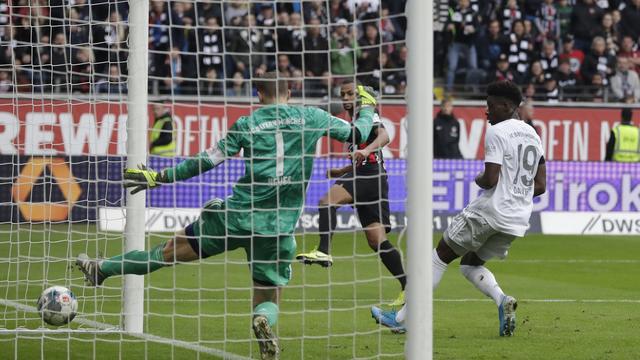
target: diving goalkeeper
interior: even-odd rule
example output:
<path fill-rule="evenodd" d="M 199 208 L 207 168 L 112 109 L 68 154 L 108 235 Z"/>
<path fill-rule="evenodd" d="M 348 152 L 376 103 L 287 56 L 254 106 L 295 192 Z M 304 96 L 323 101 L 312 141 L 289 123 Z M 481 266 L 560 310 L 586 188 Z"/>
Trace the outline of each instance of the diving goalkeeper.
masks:
<path fill-rule="evenodd" d="M 211 169 L 243 150 L 246 172 L 233 188 L 232 195 L 225 200 L 215 199 L 205 204 L 198 220 L 176 233 L 173 239 L 148 251 L 132 251 L 106 259 L 92 259 L 81 253 L 75 261 L 91 285 L 98 286 L 108 277 L 126 274 L 145 274 L 179 262 L 189 262 L 242 247 L 246 252 L 254 285 L 253 300 L 253 330 L 258 340 L 262 359 L 277 359 L 279 355 L 278 341 L 272 329 L 276 322 L 281 291 L 291 278 L 291 264 L 296 252 L 294 230 L 304 205 L 304 199 L 313 164 L 317 141 L 324 135 L 343 142 L 364 143 L 371 130 L 376 100 L 363 86 L 358 87 L 358 98 L 362 108 L 357 119 L 351 124 L 317 108 L 287 105 L 290 94 L 287 81 L 277 77 L 275 73 L 268 73 L 255 81 L 260 102 L 263 106 L 248 116 L 240 117 L 229 130 L 227 136 L 219 141 L 217 145 L 172 167 L 156 172 L 142 165 L 137 169 L 124 169 L 125 186 L 132 188 L 132 194 L 168 183 L 189 179 Z"/>

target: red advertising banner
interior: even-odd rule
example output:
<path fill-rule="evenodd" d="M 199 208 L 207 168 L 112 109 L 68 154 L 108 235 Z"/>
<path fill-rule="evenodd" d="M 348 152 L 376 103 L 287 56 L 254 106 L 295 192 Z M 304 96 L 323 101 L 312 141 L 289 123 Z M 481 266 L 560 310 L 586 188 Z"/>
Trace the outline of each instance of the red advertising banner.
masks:
<path fill-rule="evenodd" d="M 126 155 L 126 104 L 119 102 L 92 102 L 45 100 L 5 100 L 0 100 L 0 155 L 22 154 L 31 155 Z M 606 145 L 612 126 L 618 121 L 620 111 L 616 109 L 569 107 L 537 107 L 534 123 L 542 139 L 549 160 L 599 161 L 603 159 Z M 251 108 L 248 104 L 190 103 L 172 103 L 179 155 L 193 155 L 216 143 L 237 118 L 248 114 Z M 457 106 L 454 111 L 461 124 L 460 148 L 464 158 L 480 160 L 483 156 L 483 136 L 487 124 L 482 106 Z M 407 142 L 406 109 L 405 105 L 380 105 L 380 113 L 392 140 L 385 155 L 389 158 L 405 157 Z M 341 153 L 344 148 L 341 144 L 325 142 L 318 145 L 318 154 Z M 432 117 L 426 116 L 424 121 L 431 121 Z"/>

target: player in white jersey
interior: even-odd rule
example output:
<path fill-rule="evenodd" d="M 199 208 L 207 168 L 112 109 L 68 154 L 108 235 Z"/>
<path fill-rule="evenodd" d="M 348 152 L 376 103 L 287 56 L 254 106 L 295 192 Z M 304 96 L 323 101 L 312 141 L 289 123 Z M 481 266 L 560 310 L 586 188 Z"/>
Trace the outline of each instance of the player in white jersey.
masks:
<path fill-rule="evenodd" d="M 485 168 L 475 179 L 476 184 L 485 191 L 457 215 L 447 229 L 432 255 L 433 277 L 433 290 L 437 287 L 449 263 L 462 256 L 460 269 L 463 275 L 483 293 L 493 299 L 498 307 L 500 336 L 512 336 L 515 329 L 515 312 L 517 305 L 516 298 L 504 294 L 491 271 L 482 265 L 493 257 L 505 258 L 512 242 L 517 237 L 523 237 L 528 227 L 533 205 L 533 198 L 546 192 L 546 169 L 541 140 L 533 128 L 517 118 L 517 112 L 522 96 L 518 86 L 508 81 L 501 81 L 490 84 L 487 90 L 487 116 L 490 123 L 485 136 Z M 372 315 L 376 321 L 391 328 L 395 332 L 404 332 L 405 306 L 396 313 L 392 311 L 383 311 L 373 306 Z"/>

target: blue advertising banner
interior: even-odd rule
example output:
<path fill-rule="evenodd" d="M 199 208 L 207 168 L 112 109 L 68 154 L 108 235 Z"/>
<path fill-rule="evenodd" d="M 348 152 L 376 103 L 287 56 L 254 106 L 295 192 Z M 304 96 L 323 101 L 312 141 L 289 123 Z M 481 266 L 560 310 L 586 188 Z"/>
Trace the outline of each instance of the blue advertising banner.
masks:
<path fill-rule="evenodd" d="M 98 221 L 99 208 L 118 212 L 124 203 L 124 193 L 121 176 L 126 160 L 121 157 L 90 157 L 84 156 L 56 157 L 0 156 L 0 222 L 49 221 Z M 536 199 L 531 231 L 540 231 L 539 212 L 638 212 L 640 208 L 640 165 L 596 162 L 547 162 L 547 193 Z M 235 182 L 244 174 L 244 161 L 236 158 L 227 161 L 219 167 L 200 176 L 178 184 L 164 185 L 147 193 L 147 207 L 157 209 L 197 209 L 212 198 L 224 198 L 229 195 Z M 459 211 L 481 192 L 472 180 L 484 168 L 481 160 L 435 160 L 433 189 L 434 227 L 439 230 L 444 229 L 451 216 Z M 313 174 L 308 187 L 305 211 L 299 222 L 300 228 L 311 230 L 317 227 L 317 203 L 334 182 L 325 178 L 328 168 L 345 166 L 347 159 L 320 158 L 315 161 Z M 406 160 L 392 159 L 386 162 L 389 184 L 389 199 L 394 227 L 399 228 L 405 224 L 406 175 Z M 357 218 L 350 207 L 343 207 L 339 221 L 339 228 L 347 229 L 357 227 Z M 156 170 L 175 165 L 179 159 L 151 157 L 148 165 Z M 180 224 L 179 219 L 165 220 Z"/>

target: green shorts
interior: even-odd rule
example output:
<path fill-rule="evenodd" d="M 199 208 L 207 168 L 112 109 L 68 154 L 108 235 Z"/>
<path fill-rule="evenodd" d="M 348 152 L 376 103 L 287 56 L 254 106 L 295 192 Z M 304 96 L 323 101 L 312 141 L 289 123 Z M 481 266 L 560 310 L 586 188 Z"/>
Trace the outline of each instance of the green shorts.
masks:
<path fill-rule="evenodd" d="M 206 204 L 198 220 L 186 227 L 185 231 L 191 246 L 195 252 L 204 258 L 240 248 L 245 250 L 254 281 L 262 285 L 271 286 L 282 286 L 287 285 L 291 278 L 292 274 L 291 264 L 295 256 L 296 248 L 296 242 L 293 235 L 272 236 L 252 234 L 247 232 L 228 229 L 226 220 L 227 214 L 224 201 L 215 199 Z"/>

